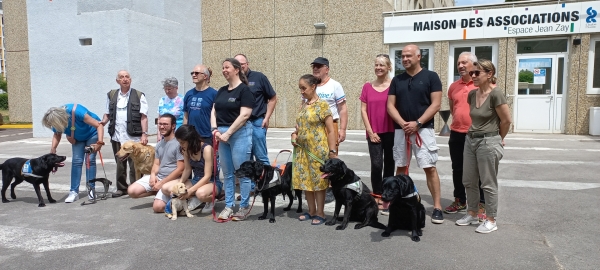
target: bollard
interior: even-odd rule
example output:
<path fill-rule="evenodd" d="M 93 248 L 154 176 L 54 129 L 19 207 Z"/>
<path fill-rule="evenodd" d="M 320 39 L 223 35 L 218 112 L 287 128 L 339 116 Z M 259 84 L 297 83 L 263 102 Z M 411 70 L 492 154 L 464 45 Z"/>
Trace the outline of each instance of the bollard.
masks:
<path fill-rule="evenodd" d="M 447 124 L 450 114 L 450 110 L 443 110 L 439 111 L 440 115 L 442 118 L 444 122 L 444 127 L 443 125 L 441 132 L 440 130 L 439 136 L 449 136 L 450 134 L 450 130 Z"/>

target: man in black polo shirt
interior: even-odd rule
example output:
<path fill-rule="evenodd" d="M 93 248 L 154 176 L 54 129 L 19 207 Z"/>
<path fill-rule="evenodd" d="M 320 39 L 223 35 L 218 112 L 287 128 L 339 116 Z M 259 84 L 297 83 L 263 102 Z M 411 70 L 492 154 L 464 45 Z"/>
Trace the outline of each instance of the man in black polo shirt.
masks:
<path fill-rule="evenodd" d="M 407 71 L 394 77 L 391 82 L 387 104 L 388 113 L 395 123 L 395 134 L 393 152 L 394 158 L 397 168 L 396 174 L 402 174 L 408 171 L 411 154 L 406 152 L 412 150 L 419 167 L 424 169 L 427 180 L 427 184 L 433 199 L 434 208 L 431 221 L 437 224 L 443 223 L 443 217 L 440 199 L 441 195 L 439 176 L 436 167 L 438 147 L 435 138 L 433 117 L 440 110 L 442 94 L 442 85 L 437 73 L 424 69 L 420 65 L 421 56 L 420 49 L 415 45 L 406 45 L 401 52 L 402 64 Z M 407 140 L 410 142 L 407 149 Z"/>

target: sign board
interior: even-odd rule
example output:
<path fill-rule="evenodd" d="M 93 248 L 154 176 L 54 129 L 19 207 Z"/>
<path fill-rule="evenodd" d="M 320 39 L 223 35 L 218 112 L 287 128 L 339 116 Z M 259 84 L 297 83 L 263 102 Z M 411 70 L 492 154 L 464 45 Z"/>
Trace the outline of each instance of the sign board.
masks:
<path fill-rule="evenodd" d="M 546 84 L 546 69 L 534 69 L 533 72 L 534 78 L 533 83 L 536 84 Z"/>
<path fill-rule="evenodd" d="M 588 2 L 571 2 L 546 5 L 479 10 L 475 9 L 468 11 L 430 13 L 426 14 L 393 16 L 384 18 L 384 43 L 398 43 L 452 40 L 465 40 L 510 37 L 527 37 L 566 34 L 600 32 L 600 17 L 598 13 L 600 9 L 600 1 L 592 1 Z"/>

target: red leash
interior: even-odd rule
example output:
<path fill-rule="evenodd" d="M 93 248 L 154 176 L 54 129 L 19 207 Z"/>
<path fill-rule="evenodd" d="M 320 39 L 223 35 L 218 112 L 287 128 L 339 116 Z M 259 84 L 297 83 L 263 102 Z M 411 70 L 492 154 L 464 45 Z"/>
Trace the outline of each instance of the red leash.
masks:
<path fill-rule="evenodd" d="M 410 135 L 405 133 L 405 138 L 407 146 L 406 148 L 407 158 L 407 163 L 405 171 L 405 175 L 409 176 L 409 168 L 411 161 L 412 156 L 411 149 L 412 144 L 410 140 Z M 422 147 L 422 139 L 417 131 L 415 134 L 416 136 L 415 141 L 416 145 L 420 148 Z"/>
<path fill-rule="evenodd" d="M 253 199 L 252 203 L 248 211 L 245 216 L 241 216 L 231 215 L 233 216 L 226 218 L 228 219 L 218 219 L 216 215 L 215 208 L 215 202 L 216 196 L 220 195 L 216 193 L 216 180 L 217 182 L 216 176 L 218 172 L 217 159 L 217 155 L 219 143 L 215 135 L 216 130 L 214 133 L 213 131 L 213 139 L 212 139 L 214 151 L 213 164 L 213 177 L 215 177 L 215 179 L 213 185 L 213 191 L 212 202 L 213 206 L 212 211 L 213 221 L 217 222 L 218 223 L 223 223 L 231 221 L 233 217 L 242 217 L 244 220 L 251 211 L 255 201 L 257 195 L 254 196 Z"/>

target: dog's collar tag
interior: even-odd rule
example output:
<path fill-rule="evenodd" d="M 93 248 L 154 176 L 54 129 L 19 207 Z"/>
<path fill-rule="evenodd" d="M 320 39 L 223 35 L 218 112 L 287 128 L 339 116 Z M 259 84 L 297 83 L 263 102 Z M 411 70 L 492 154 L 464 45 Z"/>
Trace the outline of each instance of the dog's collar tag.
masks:
<path fill-rule="evenodd" d="M 30 164 L 30 160 L 27 160 L 23 166 L 21 171 L 22 175 L 29 177 L 42 178 L 42 176 L 37 175 L 33 174 L 32 169 Z"/>

